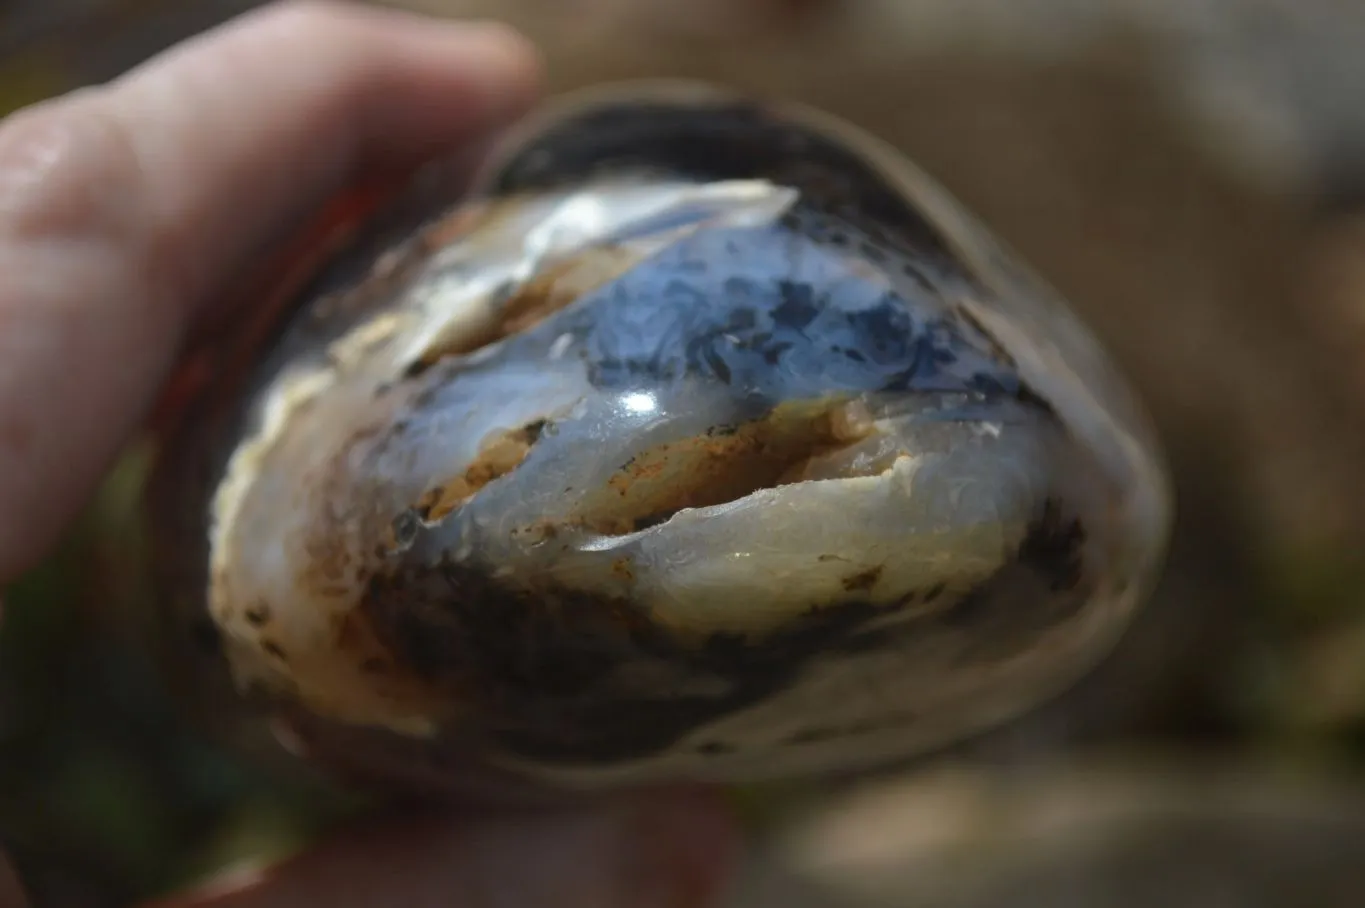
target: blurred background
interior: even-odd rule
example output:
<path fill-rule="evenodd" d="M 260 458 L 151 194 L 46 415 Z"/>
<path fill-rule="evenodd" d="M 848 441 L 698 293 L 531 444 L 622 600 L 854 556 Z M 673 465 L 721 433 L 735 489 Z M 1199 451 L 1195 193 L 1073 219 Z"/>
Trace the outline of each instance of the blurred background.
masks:
<path fill-rule="evenodd" d="M 1119 651 L 1069 693 L 1004 729 L 886 778 L 738 793 L 756 833 L 751 869 L 733 896 L 735 907 L 1365 905 L 1365 287 L 1365 3 L 1337 0 L 404 0 L 393 4 L 454 17 L 499 18 L 519 26 L 545 48 L 552 90 L 638 75 L 703 77 L 819 105 L 894 142 L 952 191 L 1071 300 L 1137 384 L 1155 415 L 1175 472 L 1180 510 L 1167 576 Z M 290 853 L 338 816 L 363 806 L 309 781 L 266 776 L 203 741 L 180 720 L 151 656 L 137 499 L 147 451 L 135 445 L 62 551 L 8 593 L 0 644 L 0 832 L 40 905 L 114 907 L 238 864 Z M 0 113 L 117 74 L 168 45 L 256 4 L 243 0 L 0 0 Z"/>

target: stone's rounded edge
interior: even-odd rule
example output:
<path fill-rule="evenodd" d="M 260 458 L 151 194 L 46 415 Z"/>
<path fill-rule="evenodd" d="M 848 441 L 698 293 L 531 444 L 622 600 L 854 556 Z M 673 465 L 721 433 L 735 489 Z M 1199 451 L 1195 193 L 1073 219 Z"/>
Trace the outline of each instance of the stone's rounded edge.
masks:
<path fill-rule="evenodd" d="M 535 138 L 557 126 L 596 110 L 627 104 L 654 102 L 696 107 L 749 102 L 754 99 L 744 93 L 700 80 L 676 79 L 644 79 L 586 87 L 552 96 L 537 109 L 530 112 L 502 133 L 474 173 L 470 189 L 475 196 L 485 194 L 508 162 Z"/>

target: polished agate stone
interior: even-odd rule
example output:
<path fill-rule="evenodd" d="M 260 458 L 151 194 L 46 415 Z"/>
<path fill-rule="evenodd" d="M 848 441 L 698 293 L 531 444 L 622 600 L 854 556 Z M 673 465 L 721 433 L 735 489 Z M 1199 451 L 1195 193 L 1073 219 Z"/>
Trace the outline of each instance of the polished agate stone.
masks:
<path fill-rule="evenodd" d="M 1005 721 L 1064 688 L 1107 652 L 1150 587 L 1163 553 L 1171 506 L 1161 460 L 1142 410 L 1092 338 L 1063 304 L 898 152 L 820 113 L 695 85 L 623 85 L 554 102 L 507 137 L 469 189 L 436 167 L 356 231 L 277 322 L 239 338 L 160 459 L 155 498 L 168 607 L 245 700 L 287 724 L 302 750 L 367 776 L 435 784 L 485 773 L 553 786 L 592 787 L 686 778 L 729 781 L 831 772 L 905 758 Z"/>

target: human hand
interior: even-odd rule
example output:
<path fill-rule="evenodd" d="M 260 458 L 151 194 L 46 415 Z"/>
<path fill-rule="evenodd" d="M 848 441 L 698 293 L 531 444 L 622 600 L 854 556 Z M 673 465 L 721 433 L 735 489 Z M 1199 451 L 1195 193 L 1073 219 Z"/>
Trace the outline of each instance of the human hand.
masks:
<path fill-rule="evenodd" d="M 433 156 L 469 148 L 523 111 L 536 96 L 535 54 L 520 38 L 496 26 L 440 23 L 390 11 L 334 4 L 292 2 L 273 5 L 179 46 L 106 86 L 79 91 L 19 112 L 0 123 L 0 452 L 0 586 L 35 563 L 82 506 L 131 434 L 144 422 L 180 353 L 214 321 L 226 317 L 221 290 L 288 238 L 309 212 L 368 172 L 407 168 Z M 158 904 L 228 908 L 423 905 L 595 908 L 706 905 L 723 880 L 736 837 L 726 815 L 706 794 L 664 792 L 551 814 L 374 818 L 264 875 Z"/>

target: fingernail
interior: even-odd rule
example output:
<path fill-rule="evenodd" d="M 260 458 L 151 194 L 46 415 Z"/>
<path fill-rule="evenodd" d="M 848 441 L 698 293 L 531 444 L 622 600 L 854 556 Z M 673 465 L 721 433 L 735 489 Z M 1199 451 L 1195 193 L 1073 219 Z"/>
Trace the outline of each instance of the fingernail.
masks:
<path fill-rule="evenodd" d="M 688 792 L 662 799 L 639 808 L 622 826 L 626 867 L 621 879 L 625 890 L 620 904 L 644 908 L 712 908 L 720 903 L 737 861 L 740 844 L 737 823 L 731 810 L 716 794 Z"/>

